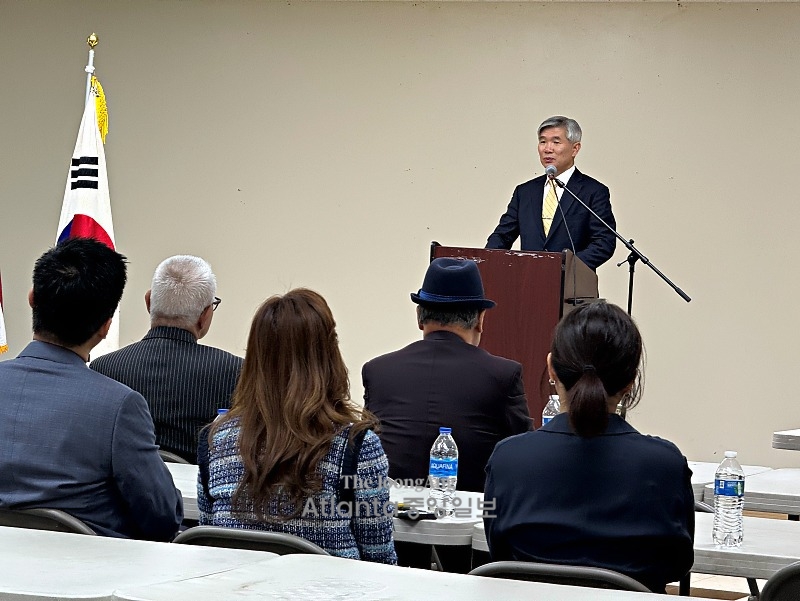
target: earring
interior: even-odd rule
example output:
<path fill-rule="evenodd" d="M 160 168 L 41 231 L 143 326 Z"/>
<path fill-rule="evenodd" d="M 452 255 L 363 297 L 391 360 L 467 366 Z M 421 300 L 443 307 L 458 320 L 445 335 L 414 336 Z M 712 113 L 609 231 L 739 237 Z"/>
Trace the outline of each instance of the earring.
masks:
<path fill-rule="evenodd" d="M 556 382 L 555 381 L 555 380 L 551 378 L 550 380 L 549 378 L 549 384 L 552 386 L 554 386 Z"/>
<path fill-rule="evenodd" d="M 623 395 L 618 404 L 616 409 L 616 413 L 625 421 L 626 417 L 628 406 L 631 396 L 629 392 Z"/>

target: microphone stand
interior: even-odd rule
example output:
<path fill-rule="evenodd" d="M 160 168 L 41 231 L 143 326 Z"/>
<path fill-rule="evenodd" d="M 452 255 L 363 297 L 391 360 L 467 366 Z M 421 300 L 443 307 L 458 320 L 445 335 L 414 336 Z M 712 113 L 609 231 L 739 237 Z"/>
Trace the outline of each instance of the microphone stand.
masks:
<path fill-rule="evenodd" d="M 630 316 L 632 313 L 632 301 L 635 267 L 636 262 L 640 260 L 644 264 L 648 266 L 682 298 L 687 302 L 691 301 L 690 297 L 677 286 L 665 275 L 644 255 L 639 250 L 635 248 L 633 239 L 627 240 L 593 211 L 590 207 L 568 188 L 565 184 L 553 176 L 552 179 L 558 186 L 566 191 L 576 200 L 595 218 L 601 223 L 618 238 L 630 252 L 626 260 L 617 264 L 617 268 L 627 262 L 629 265 L 629 276 L 628 299 L 627 311 Z"/>

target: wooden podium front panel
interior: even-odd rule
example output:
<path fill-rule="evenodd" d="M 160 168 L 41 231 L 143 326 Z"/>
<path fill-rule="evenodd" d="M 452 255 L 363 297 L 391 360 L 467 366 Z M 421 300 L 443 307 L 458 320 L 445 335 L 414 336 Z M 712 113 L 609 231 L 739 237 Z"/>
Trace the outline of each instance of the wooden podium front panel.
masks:
<path fill-rule="evenodd" d="M 555 327 L 561 315 L 563 254 L 557 253 L 446 247 L 433 245 L 431 258 L 452 257 L 474 260 L 478 264 L 487 297 L 497 303 L 496 307 L 487 311 L 480 346 L 492 354 L 516 360 L 523 365 L 523 378 L 530 414 L 538 428 L 541 424 L 541 413 L 551 392 L 546 369 L 546 360 Z"/>

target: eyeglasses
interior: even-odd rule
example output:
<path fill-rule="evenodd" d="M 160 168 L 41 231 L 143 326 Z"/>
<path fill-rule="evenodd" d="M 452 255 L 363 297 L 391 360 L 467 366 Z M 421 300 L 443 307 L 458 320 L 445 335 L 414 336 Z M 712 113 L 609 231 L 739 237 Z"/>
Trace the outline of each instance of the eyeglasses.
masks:
<path fill-rule="evenodd" d="M 219 297 L 214 297 L 214 299 L 212 303 L 211 302 L 212 310 L 212 311 L 216 311 L 218 307 L 222 301 Z"/>

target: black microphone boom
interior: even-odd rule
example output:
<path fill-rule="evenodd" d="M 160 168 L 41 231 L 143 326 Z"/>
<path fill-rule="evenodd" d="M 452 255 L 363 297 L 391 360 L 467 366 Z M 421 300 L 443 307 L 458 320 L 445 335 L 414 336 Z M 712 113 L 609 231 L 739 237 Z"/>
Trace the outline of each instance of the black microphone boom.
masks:
<path fill-rule="evenodd" d="M 557 208 L 561 215 L 563 224 L 569 240 L 572 253 L 577 259 L 577 253 L 573 238 L 571 234 L 564 210 L 561 204 L 561 201 L 557 194 L 556 194 L 557 204 Z M 553 187 L 553 192 L 556 193 L 556 189 L 557 184 L 564 188 L 563 184 L 556 178 L 557 168 L 553 165 L 548 165 L 545 170 L 548 180 L 548 184 Z M 572 285 L 573 297 L 575 297 L 575 292 L 577 288 L 577 284 L 576 280 L 577 276 L 576 270 L 573 266 L 572 272 L 573 280 Z M 579 303 L 577 298 L 573 298 L 571 304 L 576 307 Z"/>
<path fill-rule="evenodd" d="M 566 186 L 563 182 L 552 176 L 552 181 L 559 187 L 563 189 L 567 192 L 576 200 L 596 219 L 616 236 L 630 252 L 628 258 L 617 265 L 618 267 L 627 262 L 629 267 L 628 314 L 632 313 L 633 280 L 635 267 L 635 263 L 640 260 L 652 270 L 684 300 L 690 302 L 691 298 L 658 269 L 652 262 L 635 247 L 633 239 L 627 240 L 612 227 L 601 218 L 581 199 Z"/>

